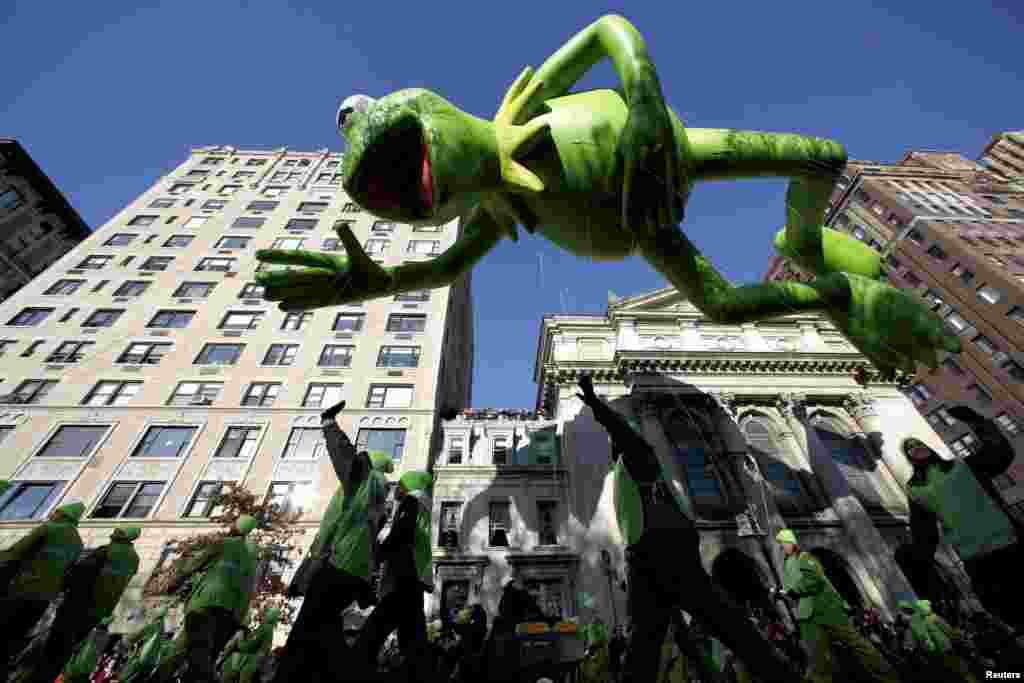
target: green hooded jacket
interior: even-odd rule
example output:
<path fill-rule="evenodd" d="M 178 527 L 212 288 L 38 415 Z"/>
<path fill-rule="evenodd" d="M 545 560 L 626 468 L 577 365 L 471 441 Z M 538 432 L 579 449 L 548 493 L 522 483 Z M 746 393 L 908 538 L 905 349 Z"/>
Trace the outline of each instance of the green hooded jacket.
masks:
<path fill-rule="evenodd" d="M 84 609 L 92 609 L 94 619 L 101 620 L 112 615 L 126 588 L 139 569 L 140 559 L 133 545 L 133 541 L 140 535 L 141 531 L 138 527 L 126 527 L 115 530 L 111 537 L 111 543 L 96 550 L 93 555 L 97 565 L 87 578 L 83 577 L 90 585 L 73 587 L 69 599 L 78 601 L 80 595 L 82 601 L 90 604 Z"/>
<path fill-rule="evenodd" d="M 64 683 L 87 683 L 90 677 L 95 670 L 101 653 L 109 640 L 110 634 L 107 628 L 111 619 L 105 618 L 92 631 L 65 666 L 63 670 Z"/>
<path fill-rule="evenodd" d="M 831 583 L 817 559 L 810 552 L 800 552 L 785 558 L 783 584 L 785 589 L 798 597 L 797 619 L 802 623 L 814 625 L 844 625 L 849 623 L 849 618 L 846 612 L 846 603 Z"/>
<path fill-rule="evenodd" d="M 930 600 L 919 600 L 912 603 L 908 601 L 900 601 L 899 606 L 906 612 L 911 612 L 910 621 L 910 631 L 916 645 L 928 653 L 937 654 L 948 654 L 952 648 L 952 643 L 939 617 L 932 612 Z"/>
<path fill-rule="evenodd" d="M 381 545 L 381 552 L 387 556 L 379 593 L 381 598 L 397 589 L 400 582 L 414 576 L 418 579 L 424 589 L 433 592 L 432 553 L 431 535 L 432 501 L 430 493 L 433 477 L 426 471 L 410 471 L 403 474 L 400 479 L 401 485 L 408 491 L 408 495 L 399 505 L 389 533 Z M 411 547 L 412 554 L 407 554 Z"/>
<path fill-rule="evenodd" d="M 124 663 L 117 674 L 118 682 L 125 683 L 144 671 L 149 671 L 157 665 L 160 657 L 165 619 L 168 612 L 167 608 L 161 608 L 150 622 L 138 631 L 125 637 L 125 642 L 130 645 L 137 644 L 138 648 Z"/>
<path fill-rule="evenodd" d="M 242 623 L 246 616 L 252 596 L 257 565 L 257 553 L 244 535 L 232 535 L 209 547 L 186 564 L 182 569 L 183 574 L 188 575 L 206 569 L 187 604 L 186 612 L 216 607 L 230 611 L 238 623 Z"/>
<path fill-rule="evenodd" d="M 376 537 L 385 514 L 387 495 L 387 479 L 383 473 L 388 468 L 382 460 L 371 457 L 371 467 L 367 476 L 358 482 L 349 482 L 355 485 L 353 494 L 346 496 L 346 485 L 340 485 L 333 496 L 321 522 L 318 534 L 310 551 L 314 554 L 318 553 L 324 539 L 333 532 L 330 562 L 335 568 L 368 581 L 376 568 Z"/>
<path fill-rule="evenodd" d="M 223 670 L 225 680 L 236 680 L 247 681 L 254 680 L 262 658 L 270 654 L 273 645 L 274 635 L 280 616 L 276 610 L 270 610 L 260 625 L 249 634 L 239 636 L 226 647 L 226 651 L 230 652 L 225 661 Z"/>
<path fill-rule="evenodd" d="M 65 572 L 77 561 L 83 549 L 83 544 L 76 528 L 84 510 L 84 504 L 73 503 L 57 509 L 65 515 L 58 521 L 46 521 L 35 527 L 31 532 L 4 551 L 0 552 L 0 561 L 16 561 L 20 563 L 18 572 L 8 588 L 9 594 L 28 599 L 53 601 L 63 588 Z"/>

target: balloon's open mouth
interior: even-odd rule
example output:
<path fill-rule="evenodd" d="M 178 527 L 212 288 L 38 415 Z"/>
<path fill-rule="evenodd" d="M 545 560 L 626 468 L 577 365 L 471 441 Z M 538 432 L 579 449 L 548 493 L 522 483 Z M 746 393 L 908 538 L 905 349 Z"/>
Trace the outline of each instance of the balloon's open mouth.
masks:
<path fill-rule="evenodd" d="M 413 118 L 399 123 L 372 142 L 364 151 L 358 165 L 350 193 L 357 203 L 372 214 L 401 221 L 413 221 L 431 218 L 434 207 L 434 190 L 428 146 L 421 127 Z"/>

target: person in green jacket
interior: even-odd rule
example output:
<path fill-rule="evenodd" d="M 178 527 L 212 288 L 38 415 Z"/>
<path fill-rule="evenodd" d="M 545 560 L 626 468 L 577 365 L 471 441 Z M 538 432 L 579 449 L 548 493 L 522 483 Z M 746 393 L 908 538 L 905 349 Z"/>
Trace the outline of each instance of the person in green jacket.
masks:
<path fill-rule="evenodd" d="M 124 641 L 126 646 L 135 648 L 134 652 L 125 661 L 117 673 L 117 680 L 121 683 L 127 683 L 151 671 L 158 665 L 168 608 L 163 606 L 154 615 L 153 619 L 138 631 L 125 637 Z"/>
<path fill-rule="evenodd" d="M 595 394 L 591 378 L 583 375 L 578 382 L 583 394 L 576 394 L 592 411 L 595 418 L 611 435 L 613 455 L 616 459 L 614 489 L 616 517 L 627 547 L 628 593 L 633 622 L 624 674 L 628 683 L 654 683 L 658 674 L 659 654 L 673 612 L 683 609 L 704 625 L 710 633 L 726 644 L 767 682 L 790 683 L 794 673 L 789 665 L 749 622 L 744 611 L 709 576 L 701 561 L 693 504 L 678 491 L 664 471 L 655 450 L 627 420 L 609 407 Z"/>
<path fill-rule="evenodd" d="M 245 538 L 257 525 L 257 519 L 244 515 L 239 517 L 228 536 L 209 546 L 186 563 L 179 573 L 174 588 L 178 587 L 191 575 L 203 572 L 186 604 L 184 625 L 174 643 L 172 652 L 159 664 L 157 676 L 164 683 L 169 683 L 183 661 L 187 659 L 189 666 L 189 680 L 198 683 L 212 683 L 215 679 L 214 663 L 224 646 L 241 626 L 247 615 L 252 594 L 257 564 L 257 549 Z"/>
<path fill-rule="evenodd" d="M 954 651 L 954 633 L 952 627 L 932 611 L 930 600 L 914 600 L 912 596 L 901 596 L 898 605 L 902 613 L 909 618 L 908 634 L 913 645 L 923 656 L 924 663 L 928 668 L 928 679 L 953 683 L 963 682 L 974 683 L 978 680 L 970 671 L 970 666 Z"/>
<path fill-rule="evenodd" d="M 841 643 L 853 654 L 864 674 L 870 680 L 889 683 L 899 683 L 900 676 L 875 647 L 852 623 L 847 613 L 847 605 L 825 574 L 822 565 L 811 553 L 802 551 L 794 531 L 783 528 L 776 537 L 785 555 L 782 597 L 798 601 L 796 614 L 802 637 L 810 653 L 810 665 L 806 676 L 808 681 L 826 683 L 833 680 L 834 665 L 833 644 Z"/>
<path fill-rule="evenodd" d="M 52 683 L 80 642 L 103 620 L 111 616 L 128 584 L 138 571 L 140 559 L 132 544 L 141 534 L 140 527 L 121 527 L 112 532 L 109 544 L 84 553 L 68 575 L 64 600 L 58 609 L 49 635 L 39 657 L 27 667 L 33 671 L 22 680 L 34 683 Z"/>
<path fill-rule="evenodd" d="M 264 660 L 270 655 L 273 646 L 274 634 L 281 615 L 277 608 L 268 608 L 264 613 L 263 618 L 259 626 L 250 633 L 241 630 L 226 646 L 222 655 L 224 661 L 222 683 L 256 683 Z"/>
<path fill-rule="evenodd" d="M 376 537 L 386 515 L 387 480 L 385 475 L 393 466 L 387 454 L 358 452 L 347 436 L 337 425 L 336 416 L 346 406 L 344 401 L 321 413 L 321 424 L 329 457 L 340 484 L 331 500 L 321 522 L 317 536 L 309 552 L 309 558 L 326 557 L 326 561 L 311 579 L 301 608 L 292 628 L 274 680 L 281 682 L 339 678 L 346 674 L 345 645 L 339 629 L 339 615 L 354 602 L 366 607 L 374 602 L 371 580 L 376 568 Z"/>
<path fill-rule="evenodd" d="M 78 644 L 78 648 L 62 669 L 63 683 L 89 683 L 93 674 L 97 667 L 101 655 L 106 649 L 111 635 L 108 629 L 113 617 L 107 616 L 95 625 L 85 640 Z M 55 677 L 49 679 L 46 683 L 52 683 Z"/>
<path fill-rule="evenodd" d="M 374 672 L 380 649 L 392 632 L 397 629 L 399 645 L 412 679 L 429 680 L 429 667 L 426 660 L 428 654 L 424 608 L 424 593 L 433 593 L 431 526 L 431 475 L 424 471 L 408 471 L 400 477 L 396 496 L 399 502 L 390 531 L 379 547 L 383 565 L 383 574 L 379 592 L 380 601 L 362 627 L 355 649 L 365 672 Z"/>
<path fill-rule="evenodd" d="M 900 447 L 913 466 L 913 474 L 905 487 L 910 500 L 911 554 L 912 574 L 927 577 L 940 541 L 939 522 L 945 539 L 958 552 L 978 597 L 985 608 L 1019 631 L 1024 629 L 1024 590 L 1020 589 L 1019 568 L 1024 565 L 1024 526 L 1015 519 L 993 481 L 1011 465 L 1015 456 L 1014 448 L 994 421 L 985 418 L 966 405 L 948 408 L 949 413 L 972 429 L 980 446 L 974 453 L 961 459 L 945 460 L 916 438 L 904 439 Z M 917 591 L 934 600 L 939 598 L 937 586 L 924 586 Z"/>
<path fill-rule="evenodd" d="M 1 652 L 0 670 L 7 671 L 12 660 L 24 644 L 24 639 L 46 611 L 49 605 L 63 591 L 65 573 L 78 559 L 84 547 L 77 528 L 86 507 L 81 503 L 72 503 L 56 509 L 46 522 L 39 524 L 28 534 L 0 554 L 0 562 L 17 569 L 8 572 L 13 576 L 0 598 L 0 624 L 3 624 L 4 642 Z"/>

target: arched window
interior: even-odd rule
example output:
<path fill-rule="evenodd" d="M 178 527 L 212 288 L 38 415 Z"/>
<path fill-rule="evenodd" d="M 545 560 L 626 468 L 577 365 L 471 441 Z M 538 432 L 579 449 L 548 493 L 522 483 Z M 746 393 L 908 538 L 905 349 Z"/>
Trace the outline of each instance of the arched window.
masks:
<path fill-rule="evenodd" d="M 674 451 L 678 468 L 686 479 L 687 488 L 698 514 L 702 516 L 721 516 L 728 513 L 726 497 L 711 459 L 716 451 L 716 437 L 706 416 L 696 409 L 683 406 L 669 413 L 665 426 L 665 431 Z"/>
<path fill-rule="evenodd" d="M 754 415 L 745 419 L 742 424 L 742 430 L 746 439 L 771 490 L 774 500 L 782 513 L 797 513 L 804 509 L 808 501 L 802 486 L 796 474 L 787 464 L 771 424 L 766 417 Z"/>
<path fill-rule="evenodd" d="M 884 500 L 876 480 L 880 473 L 870 465 L 870 460 L 861 443 L 851 435 L 840 419 L 826 413 L 818 413 L 811 418 L 810 423 L 845 477 L 854 494 L 865 508 L 869 510 L 885 509 Z"/>

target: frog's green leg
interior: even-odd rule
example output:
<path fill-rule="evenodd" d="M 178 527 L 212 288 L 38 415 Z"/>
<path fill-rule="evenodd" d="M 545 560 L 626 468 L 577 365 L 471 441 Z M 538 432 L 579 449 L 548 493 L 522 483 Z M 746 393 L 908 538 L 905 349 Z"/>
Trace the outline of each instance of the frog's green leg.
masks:
<path fill-rule="evenodd" d="M 778 251 L 809 272 L 820 275 L 838 272 L 853 273 L 878 280 L 881 270 L 880 257 L 870 248 L 844 233 L 824 228 L 822 224 L 835 183 L 847 160 L 844 148 L 833 141 L 803 135 L 717 129 L 688 128 L 686 132 L 688 145 L 693 156 L 695 180 L 720 180 L 765 177 L 791 177 L 786 196 L 786 227 L 775 236 L 775 244 Z"/>
<path fill-rule="evenodd" d="M 657 81 L 655 69 L 643 39 L 634 26 L 621 15 L 605 15 L 575 35 L 545 61 L 532 76 L 527 69 L 516 82 L 519 87 L 532 87 L 526 100 L 519 106 L 518 115 L 512 123 L 523 123 L 541 112 L 545 101 L 565 95 L 594 65 L 606 58 L 610 60 L 621 82 L 628 104 L 632 92 L 642 79 Z M 534 85 L 539 80 L 540 86 Z"/>

